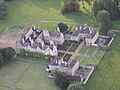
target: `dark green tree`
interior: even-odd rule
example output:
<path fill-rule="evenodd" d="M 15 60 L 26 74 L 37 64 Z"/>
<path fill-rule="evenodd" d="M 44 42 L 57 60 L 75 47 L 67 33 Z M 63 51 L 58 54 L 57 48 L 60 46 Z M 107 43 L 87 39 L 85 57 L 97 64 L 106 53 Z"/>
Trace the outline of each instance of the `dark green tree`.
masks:
<path fill-rule="evenodd" d="M 95 0 L 93 6 L 93 12 L 95 17 L 97 17 L 98 11 L 103 10 L 104 10 L 104 6 L 102 2 L 100 1 L 102 0 Z"/>
<path fill-rule="evenodd" d="M 93 0 L 79 0 L 77 1 L 82 3 L 82 4 L 83 9 L 89 14 L 90 14 L 88 10 L 87 10 L 85 6 L 86 6 L 85 3 L 85 2 L 89 4 L 90 7 L 91 5 Z"/>
<path fill-rule="evenodd" d="M 82 2 L 82 7 L 85 8 L 85 6 L 84 1 L 90 5 L 91 5 L 93 0 L 79 0 L 77 1 Z"/>
<path fill-rule="evenodd" d="M 110 30 L 112 27 L 110 16 L 109 12 L 106 11 L 106 10 L 102 10 L 98 12 L 97 18 L 98 20 L 101 24 L 100 31 L 100 32 L 104 33 L 103 32 L 106 34 L 108 30 Z"/>
<path fill-rule="evenodd" d="M 4 63 L 4 58 L 1 52 L 0 54 L 0 68 Z"/>
<path fill-rule="evenodd" d="M 95 0 L 93 6 L 93 10 L 95 18 L 96 17 L 98 13 L 98 11 L 103 10 L 105 10 L 109 12 L 111 19 L 112 20 L 117 20 L 120 16 L 120 12 L 119 8 L 116 3 L 112 0 Z"/>
<path fill-rule="evenodd" d="M 75 84 L 70 84 L 67 89 L 68 90 L 84 90 L 83 86 L 81 84 L 73 83 Z"/>
<path fill-rule="evenodd" d="M 11 0 L 3 0 L 6 1 L 13 1 Z"/>
<path fill-rule="evenodd" d="M 111 20 L 117 20 L 120 16 L 120 11 L 118 7 L 114 1 L 112 0 L 102 0 L 102 1 L 104 5 L 105 10 L 109 12 L 110 14 Z"/>
<path fill-rule="evenodd" d="M 64 0 L 63 5 L 61 9 L 62 14 L 63 13 L 67 12 L 71 12 L 78 11 L 80 6 L 79 5 L 78 1 L 76 0 Z"/>
<path fill-rule="evenodd" d="M 2 54 L 4 58 L 4 61 L 7 62 L 13 60 L 16 53 L 14 49 L 10 47 L 6 47 L 8 48 L 4 48 L 0 50 L 0 51 Z"/>
<path fill-rule="evenodd" d="M 117 5 L 118 6 L 120 0 L 114 0 L 114 1 Z"/>
<path fill-rule="evenodd" d="M 57 28 L 58 26 L 60 30 L 60 32 L 65 33 L 63 32 L 67 32 L 68 28 L 67 24 L 62 23 L 58 23 L 58 24 Z"/>
<path fill-rule="evenodd" d="M 119 11 L 120 9 L 120 3 L 119 1 L 118 5 Z"/>
<path fill-rule="evenodd" d="M 5 4 L 4 0 L 0 0 L 0 18 L 5 18 L 6 14 L 6 2 Z"/>
<path fill-rule="evenodd" d="M 56 70 L 55 75 L 54 81 L 56 85 L 57 86 L 63 90 L 67 89 L 68 85 L 69 87 L 70 81 L 70 80 L 67 75 L 57 71 Z"/>

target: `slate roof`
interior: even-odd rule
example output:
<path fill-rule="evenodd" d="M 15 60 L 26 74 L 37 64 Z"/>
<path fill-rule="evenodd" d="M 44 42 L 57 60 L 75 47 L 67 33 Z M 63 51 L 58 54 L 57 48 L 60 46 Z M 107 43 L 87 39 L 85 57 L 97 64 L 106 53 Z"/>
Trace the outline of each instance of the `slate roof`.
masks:
<path fill-rule="evenodd" d="M 110 37 L 98 37 L 96 41 L 95 40 L 95 44 L 99 45 L 103 45 L 108 46 L 109 42 L 113 39 Z"/>
<path fill-rule="evenodd" d="M 38 29 L 33 28 L 32 26 L 31 28 L 28 29 L 31 29 L 32 28 L 33 31 L 31 34 L 27 39 L 25 38 L 25 34 L 22 35 L 21 40 L 19 41 L 21 43 L 21 45 L 23 45 L 24 47 L 28 47 L 28 45 L 30 45 L 30 47 L 36 49 L 38 46 L 40 49 L 45 50 L 48 48 L 48 46 L 50 47 L 51 50 L 53 50 L 53 46 L 52 45 L 50 46 L 50 45 L 43 45 L 43 48 L 41 44 L 41 42 L 38 42 L 37 39 L 40 39 L 43 40 L 43 43 L 45 44 L 44 40 L 43 40 L 43 36 L 42 33 L 43 31 L 42 30 L 38 30 Z M 32 41 L 31 40 L 33 40 L 33 46 L 31 44 Z M 23 42 L 22 39 L 24 39 L 24 44 Z M 42 36 L 40 36 L 41 34 Z M 30 39 L 32 39 L 30 40 Z M 27 33 L 26 33 L 27 34 Z"/>
<path fill-rule="evenodd" d="M 92 38 L 96 35 L 97 31 L 98 30 L 91 30 L 87 37 L 88 38 Z"/>
<path fill-rule="evenodd" d="M 89 27 L 85 28 L 81 27 L 82 28 L 78 28 L 79 33 L 88 34 L 90 33 Z"/>
<path fill-rule="evenodd" d="M 65 40 L 70 40 L 71 35 L 69 34 L 65 34 L 64 36 Z"/>
<path fill-rule="evenodd" d="M 79 35 L 79 31 L 77 30 L 76 30 L 71 34 L 74 36 L 78 36 Z"/>
<path fill-rule="evenodd" d="M 97 28 L 91 27 L 84 27 L 86 28 L 82 27 L 80 29 L 79 27 L 77 31 L 79 31 L 79 33 L 86 34 L 87 34 L 87 37 L 85 38 L 93 38 L 97 32 Z"/>
<path fill-rule="evenodd" d="M 70 34 L 65 34 L 65 36 L 64 36 L 66 40 L 68 39 L 69 41 L 71 34 L 72 36 L 76 36 L 76 37 L 80 34 L 78 33 L 85 34 L 86 34 L 86 38 L 93 38 L 97 32 L 97 29 L 93 27 L 83 27 L 79 28 L 75 28 L 77 29 L 75 30 Z"/>
<path fill-rule="evenodd" d="M 50 65 L 59 66 L 65 68 L 63 67 L 68 68 L 73 68 L 73 67 L 77 62 L 78 61 L 74 59 L 69 63 L 67 62 L 63 63 L 62 61 L 62 57 L 58 56 L 56 57 L 55 57 L 51 63 L 50 64 Z M 60 65 L 59 63 L 60 61 Z M 65 63 L 66 63 L 66 64 L 65 65 Z"/>
<path fill-rule="evenodd" d="M 49 31 L 50 36 L 53 37 L 60 37 L 60 32 L 56 31 Z"/>
<path fill-rule="evenodd" d="M 70 63 L 70 67 L 72 68 L 77 62 L 77 60 L 73 59 Z"/>

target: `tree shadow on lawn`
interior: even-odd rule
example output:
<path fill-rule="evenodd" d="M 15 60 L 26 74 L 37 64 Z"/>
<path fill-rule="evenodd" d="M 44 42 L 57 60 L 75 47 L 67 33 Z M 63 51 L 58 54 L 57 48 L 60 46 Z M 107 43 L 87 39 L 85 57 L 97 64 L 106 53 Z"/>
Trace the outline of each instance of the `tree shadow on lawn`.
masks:
<path fill-rule="evenodd" d="M 117 29 L 120 30 L 120 19 L 119 19 L 115 21 L 112 21 L 113 27 L 113 29 Z"/>
<path fill-rule="evenodd" d="M 91 26 L 98 26 L 98 23 L 94 17 L 90 15 L 85 12 L 79 11 L 75 12 L 69 12 L 62 15 L 69 19 L 73 20 L 73 21 L 81 24 L 85 24 L 86 23 Z"/>

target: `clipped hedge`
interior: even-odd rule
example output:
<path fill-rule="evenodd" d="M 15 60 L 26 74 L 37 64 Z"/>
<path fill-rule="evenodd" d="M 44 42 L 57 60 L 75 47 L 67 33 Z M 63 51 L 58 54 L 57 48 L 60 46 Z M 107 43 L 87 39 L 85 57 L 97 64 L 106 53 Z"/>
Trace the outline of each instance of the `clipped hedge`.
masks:
<path fill-rule="evenodd" d="M 48 55 L 44 55 L 43 53 L 34 52 L 26 51 L 23 49 L 21 50 L 20 51 L 20 56 L 27 57 L 32 57 L 44 59 L 51 59 L 52 56 Z"/>

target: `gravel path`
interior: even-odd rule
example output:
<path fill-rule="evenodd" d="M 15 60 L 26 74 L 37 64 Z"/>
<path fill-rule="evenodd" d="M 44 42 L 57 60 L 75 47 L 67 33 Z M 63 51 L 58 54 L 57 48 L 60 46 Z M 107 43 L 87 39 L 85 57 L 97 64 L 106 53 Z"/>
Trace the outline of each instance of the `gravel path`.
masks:
<path fill-rule="evenodd" d="M 38 61 L 34 61 L 22 58 L 18 57 L 15 59 L 22 61 L 33 63 L 41 64 L 48 65 L 50 63 Z"/>
<path fill-rule="evenodd" d="M 44 22 L 42 23 L 47 22 L 51 22 L 52 23 L 53 22 L 58 23 L 63 22 L 61 23 L 72 24 L 77 25 L 84 26 L 84 24 L 81 24 L 73 22 L 68 22 L 56 20 L 26 20 L 22 22 L 30 22 L 34 24 L 39 23 L 41 23 Z"/>

